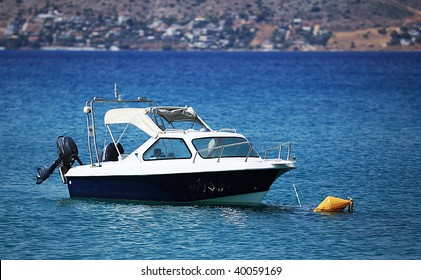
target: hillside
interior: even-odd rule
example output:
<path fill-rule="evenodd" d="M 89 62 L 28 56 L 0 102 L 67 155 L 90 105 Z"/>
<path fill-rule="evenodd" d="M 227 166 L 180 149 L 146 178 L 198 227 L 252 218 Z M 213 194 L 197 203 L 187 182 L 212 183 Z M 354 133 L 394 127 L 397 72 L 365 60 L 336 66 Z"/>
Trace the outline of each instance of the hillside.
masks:
<path fill-rule="evenodd" d="M 261 48 L 276 49 L 369 49 L 400 48 L 420 49 L 421 1 L 415 0 L 237 0 L 230 1 L 216 0 L 83 0 L 0 0 L 0 47 L 13 48 L 31 48 L 60 46 L 75 47 L 110 47 L 142 49 L 180 48 L 185 49 L 195 48 L 204 49 L 257 49 Z M 96 37 L 109 36 L 103 39 Z"/>

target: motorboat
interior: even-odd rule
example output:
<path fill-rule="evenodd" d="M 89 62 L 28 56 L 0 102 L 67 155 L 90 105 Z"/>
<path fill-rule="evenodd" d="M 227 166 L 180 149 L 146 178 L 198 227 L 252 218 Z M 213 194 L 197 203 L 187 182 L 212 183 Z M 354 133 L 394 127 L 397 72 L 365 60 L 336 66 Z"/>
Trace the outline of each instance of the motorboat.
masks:
<path fill-rule="evenodd" d="M 192 107 L 166 106 L 159 106 L 153 101 L 143 98 L 132 100 L 123 100 L 119 94 L 115 99 L 108 100 L 96 97 L 87 102 L 83 110 L 86 116 L 88 145 L 90 164 L 82 164 L 78 154 L 78 148 L 73 139 L 67 136 L 60 136 L 57 140 L 58 157 L 51 166 L 45 166 L 38 169 L 37 184 L 43 183 L 58 166 L 63 183 L 67 184 L 70 197 L 75 198 L 117 199 L 168 202 L 219 204 L 259 204 L 279 176 L 295 168 L 295 157 L 291 155 L 291 142 L 286 142 L 266 150 L 262 157 L 245 136 L 232 129 L 211 129 Z M 124 140 L 129 132 L 129 127 L 147 136 L 143 143 L 136 143 L 137 138 L 131 138 L 136 144 L 129 152 L 125 146 Z M 99 129 L 97 107 L 104 104 L 113 105 L 111 109 L 104 110 L 103 120 L 105 129 L 106 142 L 100 142 L 98 133 Z M 269 159 L 271 153 L 276 155 Z"/>

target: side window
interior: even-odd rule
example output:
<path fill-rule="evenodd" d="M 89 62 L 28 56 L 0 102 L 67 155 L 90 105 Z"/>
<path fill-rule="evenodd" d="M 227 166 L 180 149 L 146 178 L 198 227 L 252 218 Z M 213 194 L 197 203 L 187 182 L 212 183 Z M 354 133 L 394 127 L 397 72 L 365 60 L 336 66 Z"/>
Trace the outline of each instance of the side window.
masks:
<path fill-rule="evenodd" d="M 188 148 L 185 143 L 182 139 L 166 138 L 162 138 L 157 141 L 144 153 L 143 158 L 145 160 L 152 160 L 175 159 L 184 159 L 191 158 L 191 154 Z"/>

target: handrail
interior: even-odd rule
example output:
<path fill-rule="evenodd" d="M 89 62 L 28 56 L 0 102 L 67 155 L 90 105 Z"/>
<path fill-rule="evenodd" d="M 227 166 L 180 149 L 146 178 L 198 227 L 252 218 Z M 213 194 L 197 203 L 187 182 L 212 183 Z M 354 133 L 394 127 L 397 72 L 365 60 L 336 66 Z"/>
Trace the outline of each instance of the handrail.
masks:
<path fill-rule="evenodd" d="M 279 149 L 278 153 L 278 157 L 275 159 L 278 161 L 282 160 L 281 155 L 282 157 L 282 153 L 283 147 L 287 146 L 288 150 L 287 151 L 287 156 L 286 160 L 291 160 L 290 156 L 291 152 L 291 150 L 292 142 L 286 142 L 271 148 L 266 149 L 264 155 L 264 159 L 267 159 L 267 153 L 270 151 Z"/>
<path fill-rule="evenodd" d="M 232 128 L 222 128 L 218 130 L 220 131 L 218 132 L 226 132 L 237 133 L 236 129 Z"/>
<path fill-rule="evenodd" d="M 247 162 L 253 150 L 258 154 L 257 152 L 252 145 L 252 143 L 248 141 L 243 141 L 245 142 L 241 142 L 223 145 L 210 148 L 206 148 L 198 150 L 197 150 L 193 159 L 193 162 L 194 164 L 198 153 L 200 156 L 200 152 L 205 151 L 213 151 L 217 149 L 220 149 L 221 151 L 217 159 L 217 162 L 220 162 L 220 158 L 221 159 L 225 148 L 227 147 L 231 147 L 235 146 L 244 145 L 246 144 L 249 145 L 249 149 L 247 153 L 247 155 L 245 159 L 245 162 Z M 213 158 L 217 158 L 215 157 L 210 157 Z"/>

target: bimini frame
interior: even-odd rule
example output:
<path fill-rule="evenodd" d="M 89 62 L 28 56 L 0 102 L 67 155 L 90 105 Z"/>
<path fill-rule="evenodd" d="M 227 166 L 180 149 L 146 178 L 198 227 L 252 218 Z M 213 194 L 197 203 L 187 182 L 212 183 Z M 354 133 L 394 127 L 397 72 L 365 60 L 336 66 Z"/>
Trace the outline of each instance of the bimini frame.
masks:
<path fill-rule="evenodd" d="M 91 100 L 87 101 L 83 111 L 86 115 L 88 146 L 91 164 L 93 167 L 95 164 L 95 160 L 100 167 L 100 160 L 99 156 L 100 154 L 98 148 L 96 132 L 95 118 L 94 109 L 94 104 L 99 103 L 118 103 L 122 104 L 127 103 L 147 103 L 151 107 L 156 107 L 156 102 L 149 100 L 145 97 L 140 97 L 136 100 L 123 100 L 121 96 L 117 94 L 117 90 L 115 86 L 115 91 L 116 99 L 110 100 L 104 99 L 100 97 L 95 97 Z M 96 152 L 94 156 L 93 150 Z M 113 141 L 115 146 L 117 144 Z"/>

